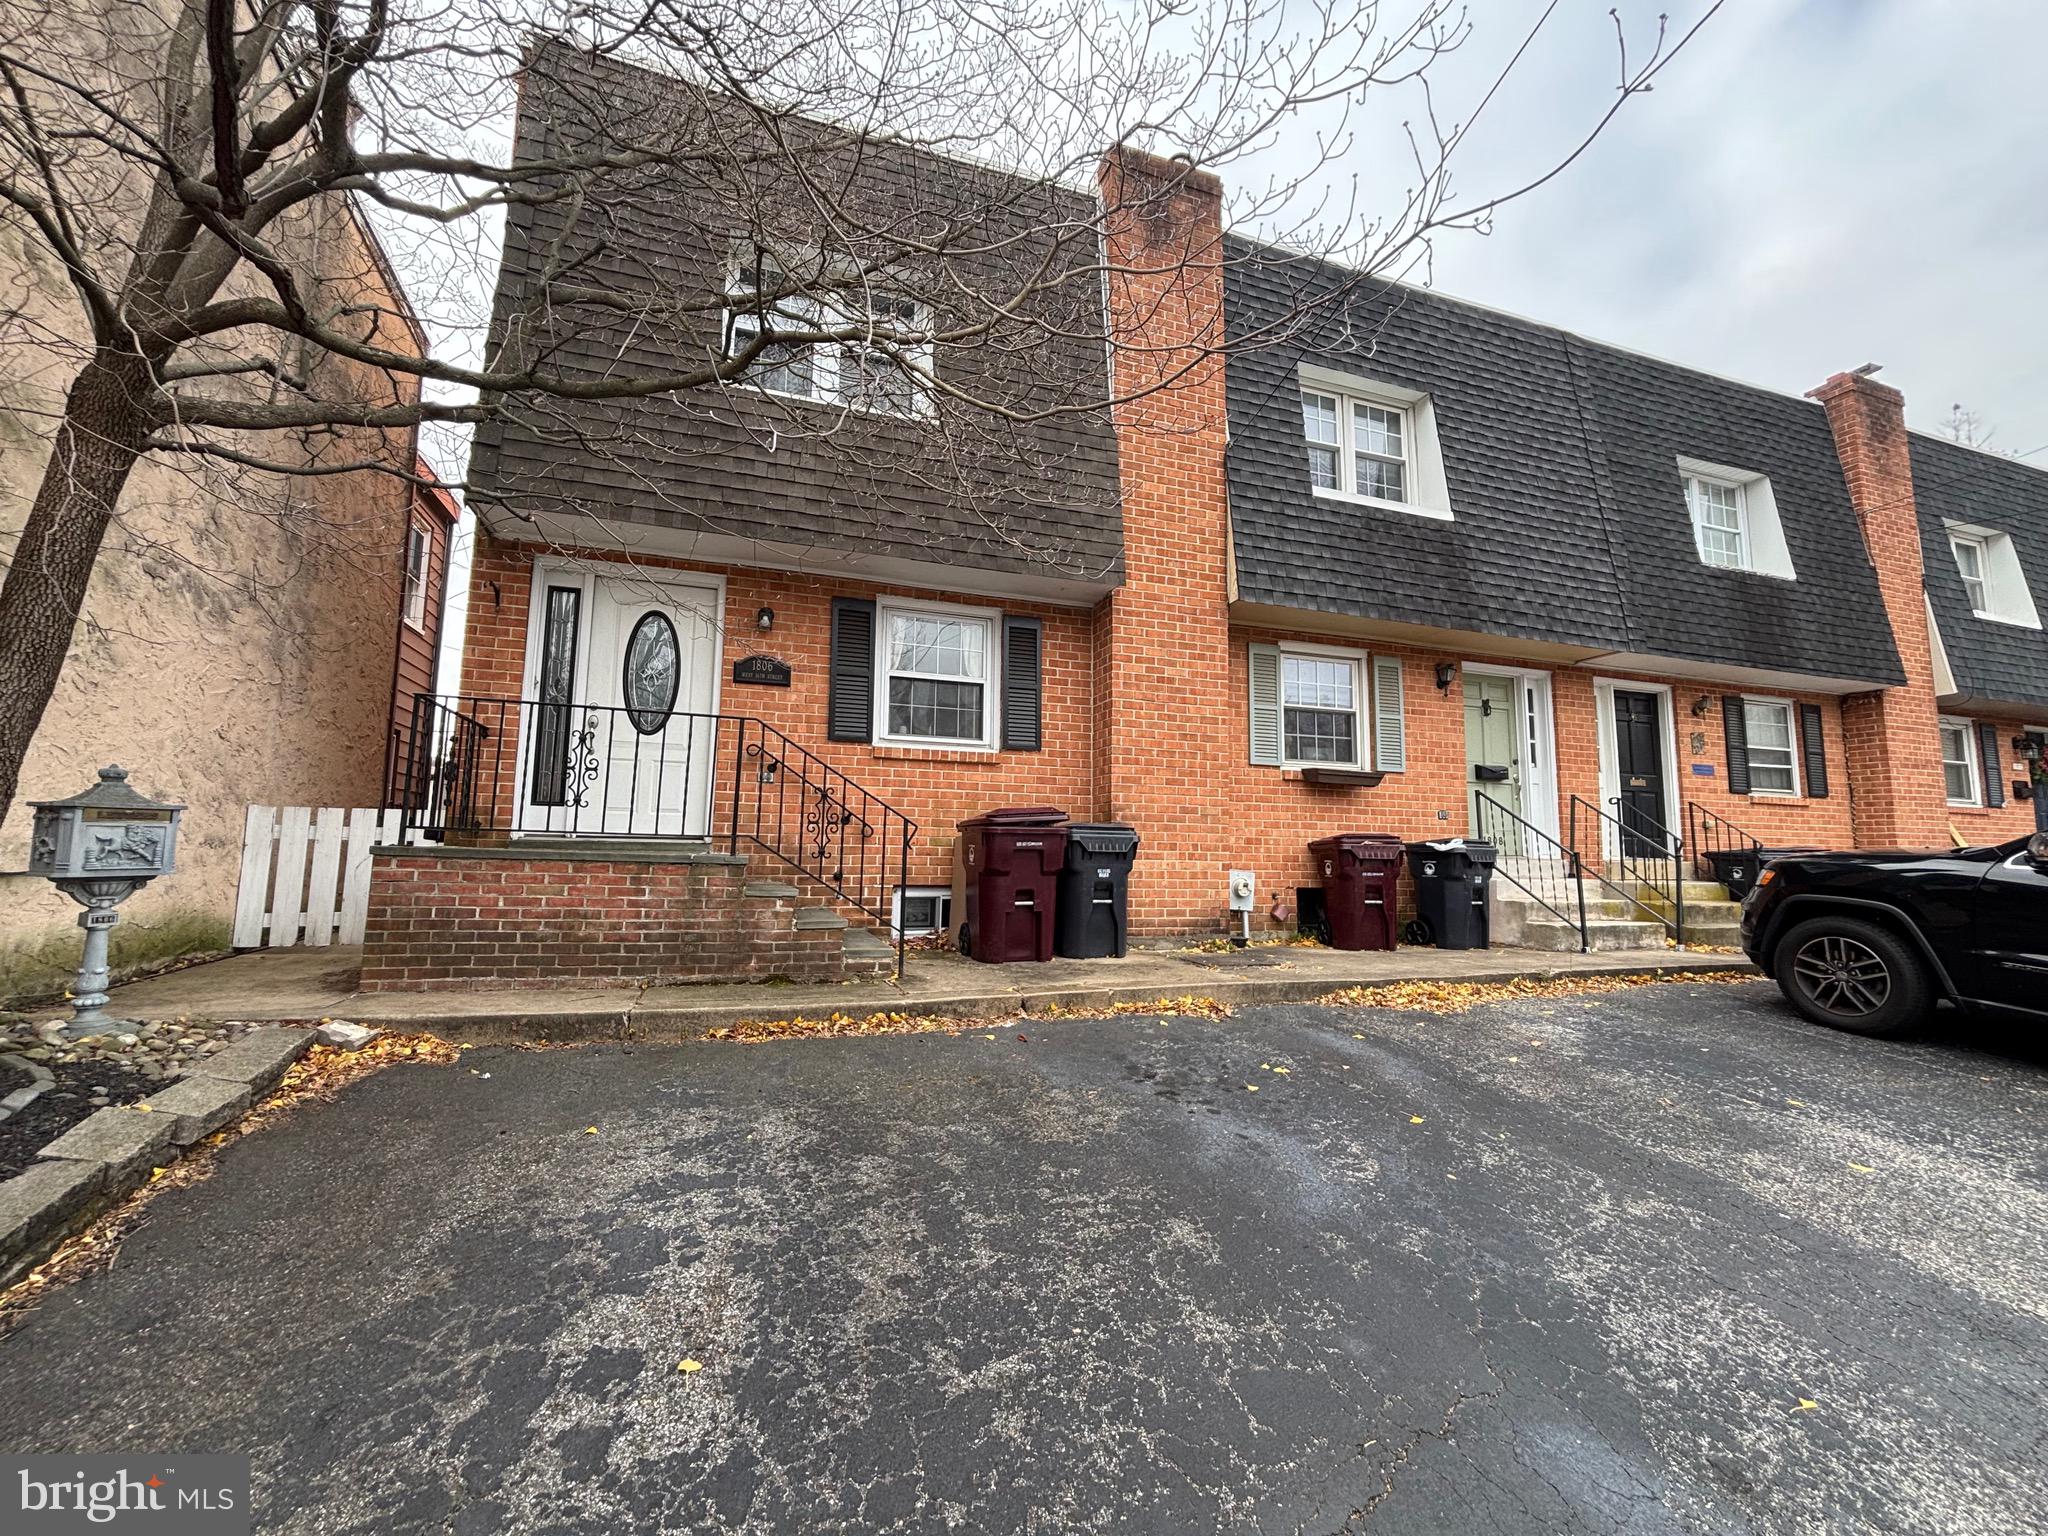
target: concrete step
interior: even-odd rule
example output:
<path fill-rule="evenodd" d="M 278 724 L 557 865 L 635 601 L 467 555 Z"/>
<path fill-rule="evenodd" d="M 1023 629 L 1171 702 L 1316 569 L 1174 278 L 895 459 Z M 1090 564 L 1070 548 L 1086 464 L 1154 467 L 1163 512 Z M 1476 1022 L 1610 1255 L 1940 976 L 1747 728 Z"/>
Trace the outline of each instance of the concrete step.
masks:
<path fill-rule="evenodd" d="M 844 936 L 845 952 L 849 958 L 885 957 L 893 964 L 896 950 L 893 942 L 872 930 L 849 925 Z"/>
<path fill-rule="evenodd" d="M 608 853 L 645 854 L 651 852 L 711 852 L 710 841 L 705 838 L 666 837 L 628 838 L 557 835 L 525 835 L 512 840 L 513 848 L 525 847 L 550 853 L 572 852 L 579 856 L 600 860 Z"/>
<path fill-rule="evenodd" d="M 1589 888 L 1596 884 L 1608 886 L 1615 891 L 1634 896 L 1669 895 L 1670 882 L 1641 881 L 1625 879 L 1605 880 L 1588 874 Z M 1717 882 L 1687 879 L 1683 887 L 1684 900 L 1689 908 L 1696 902 L 1725 901 L 1730 899 L 1726 887 Z"/>
<path fill-rule="evenodd" d="M 1600 952 L 1657 949 L 1665 946 L 1668 936 L 1662 924 L 1652 922 L 1588 917 L 1586 937 L 1589 949 Z M 1578 929 L 1546 916 L 1524 924 L 1518 947 L 1555 952 L 1577 952 L 1580 946 Z"/>
<path fill-rule="evenodd" d="M 742 888 L 742 898 L 774 900 L 795 900 L 799 894 L 795 885 L 774 881 L 749 881 Z"/>

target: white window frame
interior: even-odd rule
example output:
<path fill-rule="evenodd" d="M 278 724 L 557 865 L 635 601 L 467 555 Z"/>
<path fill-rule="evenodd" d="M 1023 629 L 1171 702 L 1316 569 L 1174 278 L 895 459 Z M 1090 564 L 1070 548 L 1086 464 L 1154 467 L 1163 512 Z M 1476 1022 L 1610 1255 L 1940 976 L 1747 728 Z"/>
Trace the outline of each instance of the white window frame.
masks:
<path fill-rule="evenodd" d="M 1788 581 L 1798 579 L 1769 476 L 1745 468 L 1679 456 L 1676 463 L 1689 524 L 1693 532 L 1696 556 L 1707 569 L 1736 571 Z M 1706 484 L 1734 491 L 1742 559 L 1739 564 L 1724 564 L 1706 557 L 1696 484 Z"/>
<path fill-rule="evenodd" d="M 998 746 L 1001 682 L 1001 615 L 998 610 L 941 603 L 884 598 L 877 600 L 873 697 L 875 744 L 916 749 L 996 752 Z M 983 686 L 982 732 L 978 738 L 949 738 L 895 735 L 889 731 L 889 685 L 891 677 L 891 626 L 893 618 L 907 616 L 978 622 L 985 630 L 986 677 L 980 680 Z M 964 678 L 941 678 L 943 682 L 977 681 Z"/>
<path fill-rule="evenodd" d="M 1370 676 L 1369 658 L 1366 652 L 1349 648 L 1282 642 L 1277 647 L 1280 654 L 1279 698 L 1281 755 L 1281 768 L 1297 770 L 1324 769 L 1363 771 L 1372 763 Z M 1351 761 L 1303 760 L 1292 757 L 1287 750 L 1287 660 L 1290 656 L 1305 659 L 1342 662 L 1351 666 L 1356 754 Z M 1316 706 L 1304 705 L 1293 707 L 1312 708 Z"/>
<path fill-rule="evenodd" d="M 806 401 L 869 414 L 899 417 L 928 417 L 935 407 L 929 384 L 934 375 L 934 347 L 928 342 L 895 347 L 895 357 L 908 383 L 908 399 L 901 408 L 880 403 L 860 384 L 868 356 L 890 356 L 882 347 L 856 342 L 799 344 L 809 366 L 811 389 L 805 392 L 773 387 L 744 374 L 732 382 L 738 387 L 785 399 Z M 874 311 L 884 304 L 899 304 L 909 311 L 904 324 L 921 332 L 928 327 L 926 307 L 910 296 L 895 293 L 878 284 L 865 284 L 859 289 L 844 289 L 827 298 L 796 294 L 775 303 L 774 312 L 794 326 L 820 328 L 865 325 L 871 339 L 884 320 Z M 738 303 L 755 295 L 753 264 L 743 261 L 727 270 L 722 330 L 728 355 L 737 350 L 741 338 L 759 334 L 759 316 L 753 306 Z M 773 279 L 778 269 L 771 262 L 761 266 L 763 280 Z"/>
<path fill-rule="evenodd" d="M 902 937 L 918 937 L 948 931 L 951 925 L 951 905 L 952 892 L 949 887 L 913 886 L 898 889 L 895 893 L 891 913 L 893 934 Z M 911 929 L 904 926 L 903 909 L 905 901 L 914 899 L 932 899 L 938 903 L 938 921 L 934 926 Z"/>
<path fill-rule="evenodd" d="M 424 632 L 434 537 L 431 522 L 416 512 L 409 520 L 403 582 L 402 615 L 405 624 L 415 630 Z"/>
<path fill-rule="evenodd" d="M 2037 630 L 2043 625 L 2011 535 L 2002 530 L 1983 526 L 1944 522 L 1949 545 L 1974 616 L 1982 620 Z M 1960 550 L 1966 547 L 1975 551 L 1979 573 L 1973 594 L 1970 580 L 1963 572 Z"/>
<path fill-rule="evenodd" d="M 1969 797 L 1961 799 L 1946 794 L 1946 770 L 1955 760 L 1948 757 L 1944 738 L 1938 735 L 1938 750 L 1944 776 L 1946 803 L 1952 807 L 1981 808 L 1984 800 L 1984 776 L 1979 750 L 1979 741 L 1976 722 L 1956 717 L 1938 717 L 1938 729 L 1941 734 L 1953 729 L 1961 733 L 1964 751 L 1963 762 L 1968 771 Z"/>
<path fill-rule="evenodd" d="M 1312 485 L 1313 493 L 1406 512 L 1444 516 L 1419 503 L 1419 456 L 1417 450 L 1417 413 L 1405 402 L 1315 380 L 1304 380 L 1299 388 L 1304 408 L 1309 395 L 1334 403 L 1338 441 L 1333 445 L 1308 438 L 1305 409 L 1301 425 L 1303 446 L 1335 450 L 1337 457 L 1337 486 Z M 1357 447 L 1356 412 L 1360 407 L 1392 415 L 1398 420 L 1402 452 L 1399 457 Z M 1362 492 L 1357 489 L 1357 455 L 1362 452 L 1373 459 L 1401 465 L 1404 496 L 1398 499 Z"/>
<path fill-rule="evenodd" d="M 1750 571 L 1755 569 L 1755 554 L 1748 505 L 1747 488 L 1743 482 L 1690 470 L 1685 477 L 1685 494 L 1697 552 L 1702 563 L 1715 568 Z M 1708 554 L 1706 536 L 1707 527 L 1702 516 L 1703 490 L 1707 487 L 1733 492 L 1736 526 L 1731 530 L 1714 525 L 1713 531 L 1723 535 L 1732 534 L 1738 545 L 1738 559 L 1732 562 L 1713 558 Z"/>
<path fill-rule="evenodd" d="M 1743 699 L 1745 744 L 1752 797 L 1781 798 L 1799 798 L 1803 792 L 1802 766 L 1803 744 L 1796 701 L 1779 697 L 1744 695 Z M 1756 781 L 1755 743 L 1747 712 L 1753 706 L 1783 710 L 1786 724 L 1791 781 L 1790 789 L 1759 787 Z"/>
<path fill-rule="evenodd" d="M 1996 617 L 1989 608 L 1989 552 L 1986 539 L 1978 534 L 1951 529 L 1948 533 L 1949 545 L 1973 613 L 1979 617 Z M 1963 556 L 1965 550 L 1969 551 L 1976 564 L 1976 573 L 1973 577 L 1964 567 Z"/>

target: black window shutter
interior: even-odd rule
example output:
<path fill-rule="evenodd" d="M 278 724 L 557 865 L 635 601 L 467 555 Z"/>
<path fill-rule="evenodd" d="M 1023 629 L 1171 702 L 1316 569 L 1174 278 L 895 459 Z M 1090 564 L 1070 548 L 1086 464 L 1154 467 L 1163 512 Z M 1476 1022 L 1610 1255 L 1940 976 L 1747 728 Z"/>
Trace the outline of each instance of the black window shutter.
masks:
<path fill-rule="evenodd" d="M 1743 697 L 1736 695 L 1727 695 L 1722 698 L 1729 793 L 1744 796 L 1750 793 L 1750 779 L 1747 753 L 1745 708 Z"/>
<path fill-rule="evenodd" d="M 1002 622 L 1003 654 L 1001 745 L 1004 750 L 1037 751 L 1042 749 L 1042 620 L 1032 618 L 1005 616 Z"/>
<path fill-rule="evenodd" d="M 831 604 L 828 719 L 828 740 L 847 742 L 867 742 L 873 740 L 875 604 L 868 599 L 834 598 Z"/>
<path fill-rule="evenodd" d="M 1984 802 L 1987 807 L 1996 808 L 2003 807 L 2006 801 L 2000 733 L 1998 727 L 1989 723 L 1980 723 L 1977 728 L 1979 733 L 1980 761 L 1984 785 Z"/>
<path fill-rule="evenodd" d="M 1822 708 L 1818 705 L 1803 703 L 1798 706 L 1801 742 L 1803 746 L 1805 793 L 1810 798 L 1827 798 L 1829 789 Z"/>

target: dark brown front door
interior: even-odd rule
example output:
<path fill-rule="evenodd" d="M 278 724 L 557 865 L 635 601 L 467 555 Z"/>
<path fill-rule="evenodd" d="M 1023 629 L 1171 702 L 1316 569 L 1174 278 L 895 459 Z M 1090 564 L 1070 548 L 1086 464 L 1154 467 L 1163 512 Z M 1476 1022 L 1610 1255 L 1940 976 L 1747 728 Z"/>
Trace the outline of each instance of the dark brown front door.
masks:
<path fill-rule="evenodd" d="M 1653 856 L 1668 852 L 1665 829 L 1669 826 L 1666 803 L 1659 694 L 1615 689 L 1613 696 L 1618 802 L 1614 811 L 1624 830 L 1624 853 L 1630 857 Z"/>

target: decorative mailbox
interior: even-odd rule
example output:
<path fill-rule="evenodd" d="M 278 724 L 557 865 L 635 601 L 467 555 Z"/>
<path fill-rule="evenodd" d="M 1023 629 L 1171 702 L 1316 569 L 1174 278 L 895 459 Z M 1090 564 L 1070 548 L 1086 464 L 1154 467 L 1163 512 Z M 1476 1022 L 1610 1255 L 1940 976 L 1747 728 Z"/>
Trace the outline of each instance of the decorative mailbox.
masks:
<path fill-rule="evenodd" d="M 77 1036 L 119 1027 L 120 1022 L 104 1015 L 110 976 L 107 961 L 108 931 L 118 923 L 117 905 L 156 877 L 173 872 L 177 830 L 184 806 L 153 801 L 127 786 L 127 771 L 114 764 L 99 771 L 99 784 L 63 800 L 33 802 L 29 873 L 45 876 L 84 909 L 77 920 L 86 933 L 83 959 L 73 991 L 74 1015 L 66 1033 Z"/>

